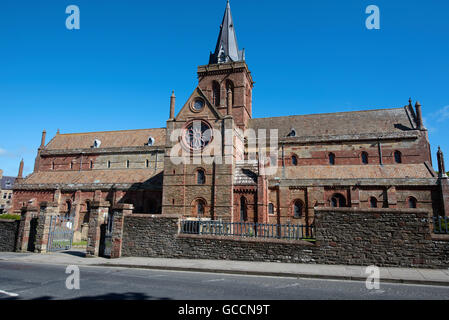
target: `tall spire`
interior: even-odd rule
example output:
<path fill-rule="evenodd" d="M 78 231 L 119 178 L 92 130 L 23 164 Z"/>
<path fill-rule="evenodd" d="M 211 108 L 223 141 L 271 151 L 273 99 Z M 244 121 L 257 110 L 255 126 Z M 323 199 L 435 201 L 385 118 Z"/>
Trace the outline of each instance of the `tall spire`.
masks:
<path fill-rule="evenodd" d="M 244 61 L 245 57 L 244 50 L 239 50 L 238 47 L 234 24 L 232 17 L 229 0 L 228 0 L 224 16 L 222 23 L 220 27 L 220 31 L 216 47 L 215 52 L 210 54 L 209 64 L 224 63 L 240 61 Z"/>

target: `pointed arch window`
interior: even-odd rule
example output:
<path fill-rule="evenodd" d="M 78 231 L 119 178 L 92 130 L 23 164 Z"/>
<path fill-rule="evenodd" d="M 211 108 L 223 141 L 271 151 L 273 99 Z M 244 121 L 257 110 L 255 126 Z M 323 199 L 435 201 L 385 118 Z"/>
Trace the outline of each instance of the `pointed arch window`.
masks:
<path fill-rule="evenodd" d="M 329 159 L 329 164 L 331 165 L 335 165 L 335 154 L 333 153 L 329 153 L 328 157 Z"/>
<path fill-rule="evenodd" d="M 409 197 L 408 200 L 408 207 L 411 208 L 417 208 L 417 199 L 413 197 Z"/>
<path fill-rule="evenodd" d="M 203 169 L 198 169 L 197 172 L 197 183 L 198 185 L 202 185 L 205 184 L 206 180 L 205 173 Z"/>
<path fill-rule="evenodd" d="M 395 163 L 399 164 L 402 163 L 402 155 L 400 151 L 395 151 L 394 153 L 394 157 Z"/>
<path fill-rule="evenodd" d="M 213 103 L 216 107 L 220 106 L 220 102 L 221 90 L 220 85 L 217 81 L 213 81 L 212 86 L 212 91 L 213 95 L 212 97 Z"/>
<path fill-rule="evenodd" d="M 378 200 L 374 197 L 370 197 L 369 201 L 371 209 L 372 208 L 377 208 L 378 206 Z"/>
<path fill-rule="evenodd" d="M 196 203 L 196 213 L 198 217 L 203 217 L 205 214 L 205 202 L 203 200 L 199 199 L 198 199 Z"/>
<path fill-rule="evenodd" d="M 361 159 L 363 164 L 368 164 L 369 162 L 369 157 L 367 152 L 362 152 L 361 155 Z"/>
<path fill-rule="evenodd" d="M 273 203 L 269 203 L 268 206 L 268 214 L 273 215 L 274 213 L 274 207 Z"/>
<path fill-rule="evenodd" d="M 226 83 L 226 94 L 230 89 L 232 96 L 232 105 L 234 105 L 235 96 L 234 91 L 234 85 L 232 81 L 231 80 L 227 80 Z"/>
<path fill-rule="evenodd" d="M 248 220 L 247 213 L 247 202 L 245 197 L 243 195 L 240 199 L 240 221 L 246 222 Z"/>
<path fill-rule="evenodd" d="M 297 166 L 298 164 L 298 159 L 296 155 L 293 155 L 291 161 L 292 159 L 292 164 L 293 166 Z"/>
<path fill-rule="evenodd" d="M 301 218 L 303 213 L 303 205 L 302 201 L 298 200 L 296 200 L 293 205 L 293 217 L 296 218 Z"/>

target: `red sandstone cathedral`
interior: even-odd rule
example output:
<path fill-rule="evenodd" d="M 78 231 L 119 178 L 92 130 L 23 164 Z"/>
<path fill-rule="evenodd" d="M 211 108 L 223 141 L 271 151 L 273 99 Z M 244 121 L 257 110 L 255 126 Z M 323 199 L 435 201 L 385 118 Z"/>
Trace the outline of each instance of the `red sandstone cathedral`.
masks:
<path fill-rule="evenodd" d="M 133 204 L 135 213 L 171 215 L 217 220 L 280 223 L 290 222 L 306 225 L 313 224 L 314 207 L 409 208 L 426 208 L 435 215 L 445 216 L 449 211 L 449 184 L 445 172 L 442 152 L 438 152 L 438 173 L 433 170 L 427 129 L 423 126 L 420 103 L 390 109 L 266 118 L 252 118 L 252 93 L 254 82 L 243 51 L 238 48 L 230 7 L 228 2 L 214 53 L 210 54 L 209 64 L 198 67 L 198 85 L 180 110 L 175 114 L 175 94 L 170 99 L 170 115 L 165 128 L 103 132 L 64 134 L 57 133 L 47 144 L 44 130 L 32 175 L 22 178 L 23 161 L 19 170 L 19 177 L 14 188 L 14 210 L 19 213 L 22 207 L 28 205 L 38 206 L 41 201 L 57 202 L 60 214 L 74 216 L 74 226 L 79 237 L 86 238 L 91 204 L 95 201 L 108 201 L 111 207 L 119 203 Z M 269 162 L 260 160 L 259 153 L 269 153 L 270 145 L 252 148 L 250 139 L 241 133 L 248 129 L 278 132 L 275 162 L 277 166 L 274 172 L 267 174 L 265 169 Z M 203 152 L 218 153 L 227 161 L 201 162 Z M 172 151 L 180 145 L 187 151 L 188 162 L 173 161 L 181 157 Z M 255 159 L 249 159 L 251 153 L 256 154 Z"/>

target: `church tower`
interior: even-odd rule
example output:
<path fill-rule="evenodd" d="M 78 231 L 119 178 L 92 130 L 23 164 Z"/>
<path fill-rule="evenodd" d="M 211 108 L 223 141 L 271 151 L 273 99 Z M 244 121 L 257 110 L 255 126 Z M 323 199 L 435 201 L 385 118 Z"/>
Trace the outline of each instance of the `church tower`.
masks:
<path fill-rule="evenodd" d="M 245 61 L 245 51 L 238 48 L 235 26 L 232 17 L 230 5 L 228 0 L 226 7 L 219 34 L 215 50 L 210 56 L 208 65 L 198 66 L 198 72 L 199 86 L 211 102 L 221 114 L 227 115 L 229 105 L 231 108 L 231 114 L 234 119 L 236 126 L 242 129 L 246 128 L 248 121 L 252 116 L 252 91 L 254 83 L 252 79 L 251 73 Z"/>

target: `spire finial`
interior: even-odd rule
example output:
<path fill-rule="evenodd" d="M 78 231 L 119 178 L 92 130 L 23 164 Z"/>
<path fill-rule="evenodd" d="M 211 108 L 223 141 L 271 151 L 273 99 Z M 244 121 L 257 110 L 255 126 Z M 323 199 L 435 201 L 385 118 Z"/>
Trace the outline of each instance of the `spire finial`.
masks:
<path fill-rule="evenodd" d="M 412 107 L 412 100 L 410 96 L 409 101 L 409 106 Z"/>
<path fill-rule="evenodd" d="M 232 17 L 229 0 L 227 2 L 224 16 L 220 28 L 220 32 L 216 46 L 215 52 L 211 53 L 209 63 L 210 64 L 224 63 L 240 61 L 244 61 L 244 50 L 239 50 L 236 37 L 235 28 Z"/>

